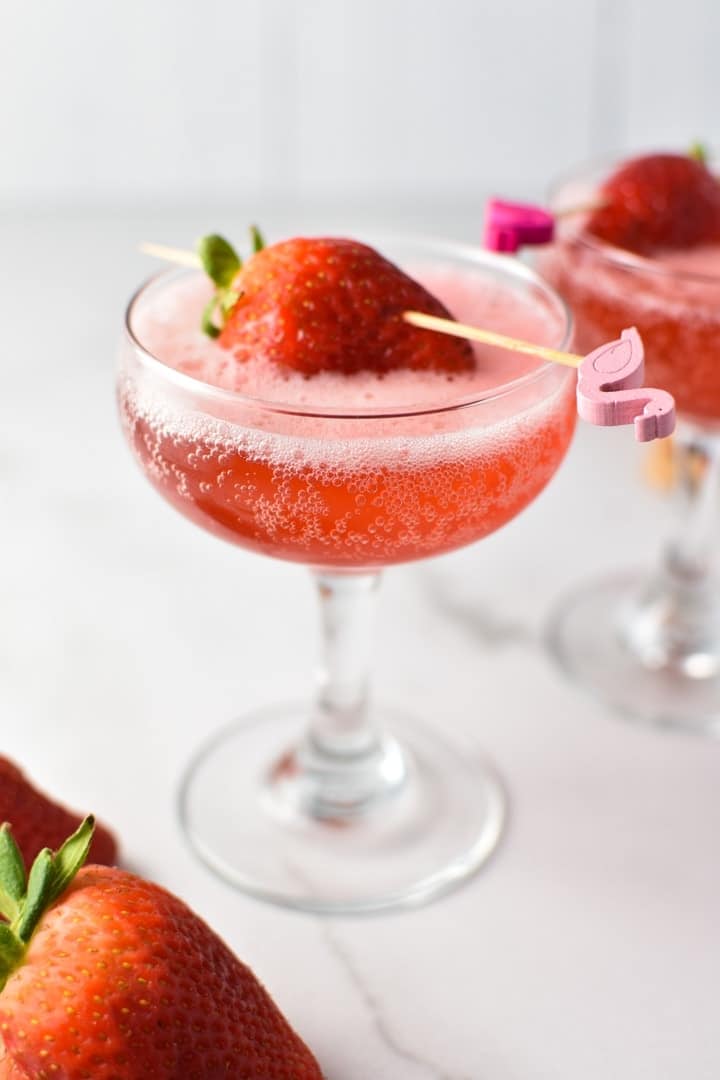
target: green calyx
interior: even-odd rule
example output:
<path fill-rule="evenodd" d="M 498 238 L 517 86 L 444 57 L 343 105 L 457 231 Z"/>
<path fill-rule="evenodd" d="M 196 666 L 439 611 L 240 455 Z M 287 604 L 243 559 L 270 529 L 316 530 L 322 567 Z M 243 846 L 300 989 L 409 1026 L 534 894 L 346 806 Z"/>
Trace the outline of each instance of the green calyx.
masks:
<path fill-rule="evenodd" d="M 0 828 L 0 914 L 6 921 L 0 923 L 0 991 L 11 973 L 21 964 L 30 940 L 44 913 L 66 889 L 86 860 L 94 832 L 94 818 L 89 815 L 55 853 L 46 848 L 38 854 L 27 877 L 22 856 L 6 822 Z"/>
<path fill-rule="evenodd" d="M 197 244 L 197 251 L 204 269 L 215 285 L 215 293 L 203 311 L 201 323 L 203 332 L 212 338 L 217 338 L 221 332 L 228 315 L 239 299 L 240 294 L 233 286 L 237 275 L 243 265 L 240 257 L 230 243 L 215 233 L 202 238 Z M 257 226 L 250 226 L 250 235 L 252 252 L 257 253 L 265 247 L 263 238 Z"/>
<path fill-rule="evenodd" d="M 709 157 L 707 147 L 703 143 L 696 139 L 691 145 L 688 151 L 688 156 L 697 162 L 702 165 L 707 165 Z"/>

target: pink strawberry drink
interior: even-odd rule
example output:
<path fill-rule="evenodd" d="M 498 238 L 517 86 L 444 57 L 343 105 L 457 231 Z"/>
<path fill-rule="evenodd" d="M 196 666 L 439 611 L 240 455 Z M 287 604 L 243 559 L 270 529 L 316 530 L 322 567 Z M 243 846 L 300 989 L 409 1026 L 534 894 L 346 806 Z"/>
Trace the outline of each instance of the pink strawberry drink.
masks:
<path fill-rule="evenodd" d="M 150 482 L 183 514 L 223 538 L 268 555 L 329 568 L 360 570 L 427 557 L 465 545 L 497 529 L 523 509 L 549 481 L 568 447 L 575 421 L 574 373 L 502 350 L 477 346 L 477 371 L 454 375 L 406 370 L 381 374 L 325 372 L 308 377 L 258 360 L 241 363 L 228 351 L 201 334 L 199 314 L 210 296 L 211 286 L 202 273 L 172 272 L 159 277 L 137 296 L 129 311 L 129 328 L 141 348 L 139 361 L 124 373 L 120 386 L 121 412 L 129 441 Z M 443 302 L 457 319 L 551 346 L 560 345 L 563 314 L 544 293 L 505 287 L 471 270 L 410 268 L 410 272 Z M 168 392 L 167 367 L 176 372 L 174 395 Z"/>

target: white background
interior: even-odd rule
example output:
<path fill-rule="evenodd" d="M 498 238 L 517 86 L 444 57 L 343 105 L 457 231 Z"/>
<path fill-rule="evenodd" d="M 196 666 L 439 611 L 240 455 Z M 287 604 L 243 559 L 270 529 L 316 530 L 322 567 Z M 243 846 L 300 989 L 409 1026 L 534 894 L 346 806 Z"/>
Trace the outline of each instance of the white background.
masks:
<path fill-rule="evenodd" d="M 447 200 L 479 201 L 489 189 L 536 195 L 553 174 L 598 153 L 654 145 L 684 146 L 695 137 L 712 141 L 718 126 L 720 5 L 708 0 L 484 0 L 202 0 L 0 0 L 0 203 L 76 204 L 183 203 L 215 199 L 253 211 L 258 200 L 379 201 L 432 206 Z"/>

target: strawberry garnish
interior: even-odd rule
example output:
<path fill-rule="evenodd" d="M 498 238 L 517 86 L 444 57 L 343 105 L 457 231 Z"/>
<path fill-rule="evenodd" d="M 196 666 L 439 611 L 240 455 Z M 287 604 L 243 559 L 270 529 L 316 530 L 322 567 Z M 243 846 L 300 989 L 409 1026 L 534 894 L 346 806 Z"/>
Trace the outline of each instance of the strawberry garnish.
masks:
<path fill-rule="evenodd" d="M 35 788 L 17 766 L 4 757 L 0 757 L 0 822 L 9 822 L 12 826 L 15 839 L 27 864 L 31 863 L 44 846 L 59 847 L 66 836 L 78 827 L 83 817 L 66 809 Z M 117 861 L 117 846 L 114 836 L 105 828 L 98 825 L 95 829 L 92 842 L 91 857 L 93 862 L 112 866 Z"/>
<path fill-rule="evenodd" d="M 94 866 L 81 868 L 91 843 L 93 822 L 90 817 L 54 854 L 46 849 L 39 854 L 27 879 L 21 856 L 6 825 L 0 831 L 0 912 L 7 922 L 0 922 L 0 1077 L 47 1079 L 56 1076 L 69 1080 L 210 1080 L 221 1077 L 249 1080 L 322 1080 L 318 1064 L 249 969 L 239 961 L 213 931 L 178 898 L 155 885 L 122 870 Z"/>
<path fill-rule="evenodd" d="M 703 155 L 696 152 L 692 155 L 656 154 L 636 158 L 627 162 L 603 184 L 599 192 L 600 207 L 593 212 L 587 224 L 587 231 L 606 242 L 638 254 L 648 255 L 669 249 L 681 249 L 720 240 L 720 185 L 705 163 Z"/>
<path fill-rule="evenodd" d="M 258 232 L 254 231 L 254 252 L 244 265 L 227 242 L 216 236 L 205 238 L 199 249 L 204 265 L 216 285 L 216 293 L 204 315 L 204 329 L 241 361 L 257 358 L 310 377 L 325 370 L 349 374 L 360 371 L 383 373 L 397 369 L 425 370 L 449 373 L 473 370 L 474 354 L 467 341 L 445 338 L 406 324 L 401 316 L 407 309 L 451 319 L 452 315 L 425 288 L 370 247 L 353 240 L 332 238 L 296 238 L 262 248 Z"/>

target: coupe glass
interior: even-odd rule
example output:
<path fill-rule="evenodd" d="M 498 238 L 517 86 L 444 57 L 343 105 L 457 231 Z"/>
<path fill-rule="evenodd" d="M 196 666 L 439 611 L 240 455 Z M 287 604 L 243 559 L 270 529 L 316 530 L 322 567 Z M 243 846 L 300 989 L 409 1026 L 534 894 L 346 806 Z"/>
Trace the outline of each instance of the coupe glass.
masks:
<path fill-rule="evenodd" d="M 439 379 L 437 406 L 417 408 L 296 408 L 213 387 L 170 368 L 147 350 L 137 332 L 138 312 L 192 271 L 172 270 L 144 284 L 129 305 L 121 351 L 118 391 L 124 433 L 149 481 L 184 515 L 222 538 L 264 554 L 309 565 L 318 587 L 323 642 L 314 701 L 269 708 L 221 731 L 197 752 L 181 785 L 181 822 L 193 849 L 219 875 L 250 894 L 291 907 L 325 913 L 353 913 L 418 904 L 457 885 L 480 867 L 499 841 L 505 813 L 505 797 L 496 773 L 478 755 L 429 727 L 370 702 L 369 663 L 375 602 L 382 568 L 448 551 L 487 535 L 517 514 L 546 485 L 566 451 L 574 426 L 574 374 L 556 365 L 545 365 L 471 399 L 452 399 L 452 384 Z M 562 349 L 571 330 L 566 305 L 533 272 L 516 263 L 463 245 L 382 237 L 371 242 L 404 269 L 461 275 L 479 289 L 500 288 L 513 304 L 540 312 L 547 330 L 543 344 Z M 500 314 L 493 329 L 510 329 Z"/>
<path fill-rule="evenodd" d="M 626 570 L 584 585 L 564 600 L 553 615 L 549 630 L 549 646 L 565 671 L 586 688 L 632 718 L 688 730 L 720 733 L 720 589 L 717 524 L 720 457 L 720 276 L 690 272 L 613 248 L 569 225 L 564 234 L 540 259 L 539 268 L 569 302 L 575 317 L 577 348 L 583 353 L 618 335 L 622 328 L 635 324 L 644 340 L 647 383 L 670 391 L 674 395 L 681 419 L 677 429 L 675 459 L 680 507 L 677 528 L 651 569 Z M 606 165 L 573 176 L 555 190 L 555 208 L 583 203 L 614 166 Z"/>

